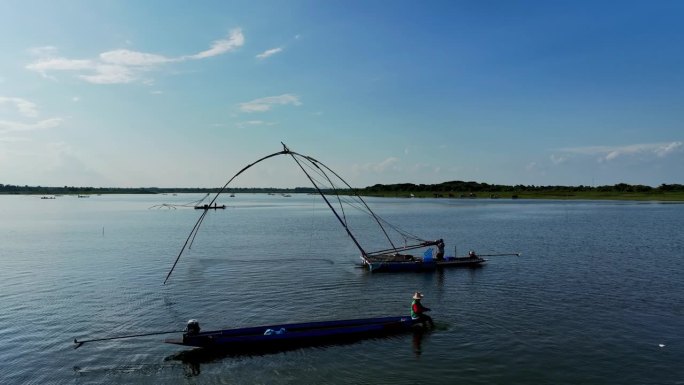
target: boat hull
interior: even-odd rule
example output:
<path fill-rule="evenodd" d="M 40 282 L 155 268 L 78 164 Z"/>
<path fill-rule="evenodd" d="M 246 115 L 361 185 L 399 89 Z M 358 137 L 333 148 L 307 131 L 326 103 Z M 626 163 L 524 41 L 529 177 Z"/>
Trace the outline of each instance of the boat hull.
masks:
<path fill-rule="evenodd" d="M 196 334 L 184 334 L 182 339 L 169 339 L 164 342 L 181 345 L 205 348 L 217 348 L 235 350 L 251 350 L 267 348 L 281 348 L 327 344 L 338 342 L 350 342 L 360 339 L 378 337 L 407 332 L 416 326 L 417 322 L 410 317 L 388 317 L 302 323 L 269 325 L 246 328 L 201 332 Z"/>
<path fill-rule="evenodd" d="M 202 205 L 200 206 L 196 206 L 193 208 L 198 209 L 215 209 L 213 210 L 220 209 L 224 209 L 227 207 L 224 205 L 218 205 L 210 206 L 206 205 Z"/>
<path fill-rule="evenodd" d="M 481 267 L 487 260 L 483 258 L 457 257 L 447 257 L 440 261 L 434 260 L 427 262 L 420 259 L 401 261 L 370 261 L 364 260 L 364 267 L 373 272 L 400 272 L 404 271 L 415 272 L 419 272 L 432 271 L 447 268 L 474 268 Z"/>

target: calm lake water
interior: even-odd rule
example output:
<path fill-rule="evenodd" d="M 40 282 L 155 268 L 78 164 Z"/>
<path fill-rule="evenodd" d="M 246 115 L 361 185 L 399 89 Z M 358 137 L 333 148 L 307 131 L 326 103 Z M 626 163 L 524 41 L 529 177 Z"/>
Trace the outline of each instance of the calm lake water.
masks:
<path fill-rule="evenodd" d="M 522 252 L 522 257 L 494 257 L 481 269 L 454 269 L 436 273 L 371 274 L 357 267 L 358 251 L 319 197 L 306 195 L 276 196 L 243 194 L 218 200 L 229 208 L 209 213 L 191 251 L 183 256 L 166 286 L 162 283 L 186 237 L 201 212 L 191 209 L 149 209 L 159 203 L 187 203 L 202 195 L 61 197 L 44 201 L 35 196 L 0 196 L 0 379 L 2 384 L 185 384 L 290 384 L 294 383 L 377 384 L 684 384 L 684 205 L 650 203 L 481 200 L 367 199 L 377 214 L 408 231 L 428 239 L 445 238 L 448 256 L 473 249 L 482 254 Z M 184 347 L 161 343 L 165 336 L 93 343 L 74 350 L 72 340 L 182 329 L 189 318 L 197 318 L 205 330 L 275 323 L 399 315 L 407 314 L 413 291 L 422 290 L 438 329 L 421 336 L 405 335 L 321 348 L 308 348 L 260 356 L 218 357 L 190 364 L 178 358 Z M 372 249 L 378 232 L 356 212 L 346 212 L 362 243 Z"/>

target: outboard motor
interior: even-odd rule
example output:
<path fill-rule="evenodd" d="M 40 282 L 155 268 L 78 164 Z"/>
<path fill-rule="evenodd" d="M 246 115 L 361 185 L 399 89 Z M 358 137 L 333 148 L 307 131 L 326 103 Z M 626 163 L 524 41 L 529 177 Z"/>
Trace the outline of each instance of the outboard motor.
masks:
<path fill-rule="evenodd" d="M 200 331 L 200 326 L 197 320 L 193 319 L 192 319 L 187 322 L 186 330 L 185 328 L 185 333 L 189 335 L 194 335 L 199 333 Z"/>

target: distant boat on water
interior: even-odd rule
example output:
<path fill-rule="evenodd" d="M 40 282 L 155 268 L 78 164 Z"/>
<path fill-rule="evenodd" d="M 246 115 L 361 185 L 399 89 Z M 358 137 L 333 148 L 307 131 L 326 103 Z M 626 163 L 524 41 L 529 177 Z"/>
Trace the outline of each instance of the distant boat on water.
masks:
<path fill-rule="evenodd" d="M 209 204 L 200 205 L 193 207 L 196 209 L 203 209 L 207 210 L 210 209 L 225 209 L 226 207 L 226 205 L 217 205 L 215 202 L 214 205 L 207 205 Z"/>

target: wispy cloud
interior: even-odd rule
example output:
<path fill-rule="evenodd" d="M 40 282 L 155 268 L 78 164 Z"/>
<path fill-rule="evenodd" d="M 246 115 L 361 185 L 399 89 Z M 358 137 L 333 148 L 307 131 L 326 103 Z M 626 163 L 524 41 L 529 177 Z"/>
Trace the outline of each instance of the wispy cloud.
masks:
<path fill-rule="evenodd" d="M 256 54 L 256 58 L 262 60 L 274 55 L 283 51 L 283 48 L 279 47 L 277 48 L 275 48 L 264 51 L 264 52 L 257 55 Z"/>
<path fill-rule="evenodd" d="M 400 160 L 395 157 L 389 157 L 377 163 L 368 163 L 360 165 L 356 164 L 353 166 L 353 170 L 355 173 L 364 172 L 371 172 L 380 173 L 388 171 L 393 170 L 397 171 L 401 169 L 398 164 Z"/>
<path fill-rule="evenodd" d="M 0 137 L 0 142 L 8 143 L 25 142 L 29 140 L 28 138 L 22 137 Z"/>
<path fill-rule="evenodd" d="M 210 49 L 206 50 L 194 55 L 193 55 L 188 58 L 197 59 L 202 59 L 219 55 L 232 51 L 240 47 L 244 44 L 245 39 L 241 29 L 238 28 L 231 31 L 227 39 L 220 40 L 214 41 Z"/>
<path fill-rule="evenodd" d="M 38 58 L 27 65 L 26 69 L 39 73 L 44 77 L 54 79 L 50 74 L 59 71 L 67 71 L 76 73 L 78 78 L 93 84 L 122 84 L 143 80 L 141 75 L 145 72 L 153 70 L 170 63 L 192 60 L 199 60 L 223 54 L 235 50 L 244 44 L 244 36 L 241 29 L 233 29 L 226 39 L 214 41 L 209 49 L 195 54 L 176 57 L 169 57 L 153 53 L 140 52 L 126 49 L 118 49 L 100 53 L 96 59 L 72 59 L 58 56 L 56 47 L 50 46 L 34 48 L 28 51 Z"/>
<path fill-rule="evenodd" d="M 284 95 L 266 97 L 257 99 L 247 102 L 238 104 L 238 107 L 241 111 L 250 113 L 257 112 L 263 112 L 271 110 L 274 105 L 291 105 L 298 106 L 302 104 L 300 101 L 298 96 L 290 94 L 282 94 Z"/>
<path fill-rule="evenodd" d="M 268 122 L 260 120 L 250 120 L 248 121 L 238 122 L 234 125 L 238 128 L 244 128 L 258 126 L 270 126 L 276 124 L 272 122 Z"/>
<path fill-rule="evenodd" d="M 563 163 L 567 160 L 567 157 L 565 156 L 552 154 L 550 157 L 551 162 L 556 165 Z"/>
<path fill-rule="evenodd" d="M 57 117 L 39 120 L 35 120 L 39 115 L 36 104 L 23 98 L 16 97 L 0 96 L 0 107 L 9 105 L 14 114 L 10 120 L 0 120 L 0 133 L 17 132 L 23 132 L 43 129 L 47 129 L 59 126 L 64 120 Z M 6 115 L 12 115 L 11 113 Z"/>
<path fill-rule="evenodd" d="M 179 61 L 179 59 L 173 59 L 160 55 L 140 52 L 124 49 L 120 49 L 102 53 L 98 56 L 101 62 L 114 65 L 129 66 L 148 66 L 167 63 L 175 61 Z"/>
<path fill-rule="evenodd" d="M 59 126 L 63 122 L 63 118 L 51 118 L 38 121 L 31 123 L 25 123 L 13 121 L 0 121 L 0 133 L 30 131 L 53 128 Z"/>
<path fill-rule="evenodd" d="M 26 66 L 27 69 L 40 73 L 43 77 L 48 77 L 48 71 L 70 71 L 93 70 L 97 63 L 90 60 L 78 60 L 55 57 L 42 57 Z"/>
<path fill-rule="evenodd" d="M 37 107 L 34 103 L 24 99 L 16 97 L 10 97 L 0 96 L 0 106 L 6 104 L 13 105 L 20 114 L 26 117 L 36 117 L 38 114 Z"/>
<path fill-rule="evenodd" d="M 594 156 L 598 157 L 598 162 L 608 162 L 623 157 L 639 155 L 649 155 L 662 158 L 682 150 L 684 143 L 680 141 L 674 141 L 663 143 L 646 143 L 621 146 L 594 146 L 567 148 L 559 150 L 564 153 Z"/>

